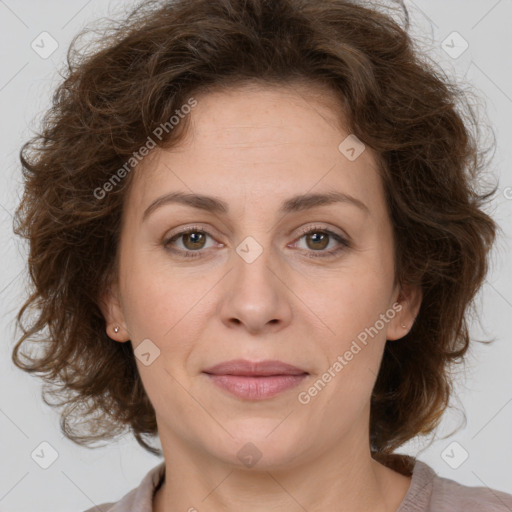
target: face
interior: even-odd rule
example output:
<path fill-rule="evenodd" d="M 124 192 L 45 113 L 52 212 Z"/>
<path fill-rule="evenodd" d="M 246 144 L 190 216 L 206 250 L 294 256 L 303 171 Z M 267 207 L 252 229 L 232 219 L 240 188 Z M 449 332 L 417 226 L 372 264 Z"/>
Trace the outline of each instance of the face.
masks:
<path fill-rule="evenodd" d="M 245 87 L 198 96 L 186 139 L 173 149 L 154 151 L 136 171 L 125 205 L 119 251 L 119 280 L 105 299 L 109 336 L 120 342 L 130 340 L 137 355 L 138 371 L 155 410 L 162 446 L 186 446 L 197 455 L 242 465 L 244 452 L 261 454 L 260 467 L 285 467 L 329 451 L 333 455 L 349 446 L 367 447 L 370 398 L 386 341 L 404 337 L 419 308 L 418 290 L 400 290 L 394 286 L 393 232 L 374 155 L 368 146 L 356 159 L 359 147 L 349 140 L 340 146 L 350 134 L 340 126 L 341 111 L 335 97 L 317 89 Z M 221 369 L 216 377 L 204 372 L 219 363 L 240 359 L 252 362 L 276 360 L 300 369 L 293 375 L 274 367 L 274 377 L 227 376 Z M 176 193 L 210 197 L 190 204 L 176 199 Z M 335 202 L 307 200 L 310 195 L 339 194 Z M 115 324 L 122 328 L 116 335 L 111 328 Z"/>

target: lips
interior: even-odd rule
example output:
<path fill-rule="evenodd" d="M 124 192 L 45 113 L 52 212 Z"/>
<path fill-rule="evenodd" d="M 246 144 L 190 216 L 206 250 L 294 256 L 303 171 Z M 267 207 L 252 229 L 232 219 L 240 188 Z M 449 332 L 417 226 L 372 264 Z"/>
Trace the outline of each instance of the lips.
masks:
<path fill-rule="evenodd" d="M 241 359 L 237 359 L 220 363 L 205 370 L 204 373 L 215 375 L 227 375 L 250 376 L 256 377 L 261 376 L 294 375 L 308 374 L 305 370 L 277 360 L 269 360 L 258 362 L 253 362 Z"/>
<path fill-rule="evenodd" d="M 308 374 L 304 369 L 276 360 L 270 360 L 259 362 L 253 362 L 245 360 L 231 360 L 213 366 L 203 371 L 212 383 L 224 391 L 239 398 L 247 400 L 259 400 L 271 398 L 300 384 Z"/>

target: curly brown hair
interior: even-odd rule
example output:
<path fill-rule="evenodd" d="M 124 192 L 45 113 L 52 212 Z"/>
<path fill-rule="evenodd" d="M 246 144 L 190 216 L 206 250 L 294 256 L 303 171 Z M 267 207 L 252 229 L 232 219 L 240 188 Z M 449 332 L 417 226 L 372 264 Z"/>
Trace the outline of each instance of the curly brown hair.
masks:
<path fill-rule="evenodd" d="M 155 131 L 195 94 L 250 81 L 275 85 L 302 82 L 330 87 L 344 104 L 346 128 L 376 152 L 395 236 L 395 282 L 421 287 L 423 298 L 420 310 L 411 331 L 402 340 L 387 343 L 371 401 L 370 442 L 373 457 L 382 460 L 410 438 L 434 431 L 449 401 L 452 389 L 449 365 L 462 361 L 470 341 L 468 325 L 475 297 L 488 271 L 488 255 L 499 227 L 482 208 L 498 188 L 485 192 L 478 188 L 490 148 L 483 148 L 475 107 L 469 102 L 470 92 L 453 83 L 415 45 L 407 30 L 388 12 L 346 0 L 177 0 L 142 2 L 121 23 L 109 25 L 93 46 L 77 47 L 87 30 L 75 37 L 68 52 L 65 77 L 54 94 L 52 108 L 45 114 L 41 132 L 24 144 L 20 152 L 25 189 L 15 217 L 14 232 L 28 240 L 30 248 L 28 264 L 32 289 L 16 320 L 23 333 L 13 349 L 13 362 L 21 369 L 39 374 L 44 379 L 43 400 L 50 405 L 61 407 L 61 429 L 68 438 L 84 446 L 131 430 L 140 445 L 152 453 L 162 454 L 142 437 L 157 435 L 155 412 L 139 377 L 131 344 L 115 343 L 107 336 L 100 304 L 102 293 L 117 276 L 117 252 L 124 199 L 134 176 L 125 165 L 148 142 L 150 134 L 163 132 L 152 140 L 159 147 L 172 147 L 187 133 L 189 115 L 173 129 Z M 38 353 L 19 354 L 20 346 L 30 341 L 39 349 Z"/>

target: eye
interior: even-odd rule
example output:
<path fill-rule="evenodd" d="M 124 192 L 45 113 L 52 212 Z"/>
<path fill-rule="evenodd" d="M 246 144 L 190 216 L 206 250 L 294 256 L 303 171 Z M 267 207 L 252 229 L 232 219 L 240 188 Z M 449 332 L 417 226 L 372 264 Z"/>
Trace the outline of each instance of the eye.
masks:
<path fill-rule="evenodd" d="M 337 254 L 350 246 L 349 242 L 344 238 L 336 233 L 324 227 L 311 227 L 303 232 L 298 240 L 305 239 L 306 241 L 306 251 L 309 251 L 308 257 L 326 257 L 333 256 Z M 325 250 L 331 241 L 337 242 L 334 247 L 328 250 Z"/>
<path fill-rule="evenodd" d="M 350 243 L 344 238 L 336 233 L 324 227 L 313 226 L 305 230 L 293 245 L 302 239 L 306 239 L 306 248 L 302 250 L 308 252 L 307 257 L 326 257 L 333 256 L 351 246 Z M 167 250 L 184 258 L 196 258 L 201 257 L 204 249 L 208 249 L 206 243 L 208 238 L 214 239 L 208 232 L 197 226 L 191 226 L 183 229 L 164 241 L 164 246 Z M 324 250 L 329 246 L 330 242 L 335 242 L 334 247 L 328 250 Z M 223 244 L 217 244 L 217 246 L 223 247 Z M 179 246 L 181 242 L 182 247 Z"/>
<path fill-rule="evenodd" d="M 174 253 L 179 253 L 188 258 L 200 257 L 199 251 L 205 248 L 207 238 L 212 238 L 210 234 L 198 227 L 189 227 L 182 230 L 165 241 L 164 244 L 165 248 Z M 183 247 L 176 249 L 171 246 L 181 239 L 182 239 L 181 243 Z"/>

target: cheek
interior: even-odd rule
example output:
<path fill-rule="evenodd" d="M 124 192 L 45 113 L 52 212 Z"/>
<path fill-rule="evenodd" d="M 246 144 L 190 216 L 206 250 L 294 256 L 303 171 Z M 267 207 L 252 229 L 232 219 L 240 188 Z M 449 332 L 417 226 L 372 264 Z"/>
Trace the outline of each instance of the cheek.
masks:
<path fill-rule="evenodd" d="M 124 246 L 121 261 L 121 287 L 124 315 L 133 339 L 141 339 L 152 336 L 156 339 L 162 339 L 169 330 L 182 318 L 186 315 L 188 303 L 194 299 L 193 287 L 183 286 L 176 274 L 165 262 L 154 249 L 149 253 L 137 249 L 137 244 L 131 242 L 129 239 Z"/>
<path fill-rule="evenodd" d="M 213 273 L 208 279 L 203 270 L 200 274 L 192 275 L 166 265 L 153 264 L 149 265 L 140 257 L 141 265 L 132 265 L 130 274 L 126 276 L 124 284 L 124 311 L 134 348 L 144 339 L 150 339 L 160 350 L 161 357 L 160 362 L 174 374 L 185 364 L 196 346 L 204 335 L 206 321 L 214 312 L 214 288 L 220 277 Z"/>
<path fill-rule="evenodd" d="M 343 369 L 334 373 L 352 377 L 347 379 L 336 377 L 338 382 L 343 381 L 345 389 L 352 389 L 357 383 L 366 382 L 371 386 L 372 380 L 377 374 L 386 340 L 386 330 L 389 322 L 395 315 L 395 311 L 388 311 L 393 284 L 393 275 L 389 268 L 389 261 L 367 252 L 363 257 L 358 258 L 358 264 L 349 265 L 326 281 L 322 292 L 317 287 L 314 294 L 303 289 L 302 295 L 310 298 L 309 305 L 322 321 L 324 336 L 316 336 L 319 348 L 327 357 L 327 366 L 331 367 L 341 355 Z M 385 317 L 383 321 L 381 315 Z"/>
<path fill-rule="evenodd" d="M 180 286 L 173 287 L 171 282 L 162 282 L 161 276 L 155 275 L 143 282 L 142 286 L 136 286 L 136 279 L 126 286 L 126 294 L 125 315 L 130 326 L 130 331 L 134 339 L 141 338 L 152 338 L 160 346 L 167 345 L 169 340 L 176 336 L 183 328 L 189 326 L 190 320 L 193 316 L 192 311 L 193 304 L 198 302 L 200 294 L 185 290 Z"/>
<path fill-rule="evenodd" d="M 316 305 L 317 310 L 336 336 L 344 338 L 356 335 L 358 331 L 375 323 L 381 313 L 385 313 L 389 305 L 389 298 L 392 292 L 392 275 L 378 266 L 361 265 L 348 267 L 341 273 L 327 280 L 323 291 L 318 291 L 313 295 L 309 290 L 308 295 Z M 303 291 L 303 295 L 307 292 Z"/>
<path fill-rule="evenodd" d="M 338 407 L 342 413 L 332 421 L 338 425 L 343 425 L 347 417 L 356 418 L 368 404 L 378 373 L 386 340 L 386 324 L 382 324 L 380 315 L 386 313 L 389 288 L 383 283 L 369 277 L 370 273 L 362 274 L 350 273 L 350 279 L 333 287 L 322 299 L 324 312 L 321 316 L 330 329 L 325 336 L 317 336 L 317 351 L 323 353 L 325 365 L 317 376 L 326 385 L 313 383 L 320 391 L 310 388 L 306 392 L 318 396 L 314 405 L 320 409 L 325 407 L 334 408 Z"/>

